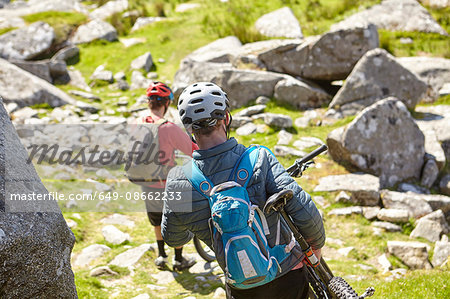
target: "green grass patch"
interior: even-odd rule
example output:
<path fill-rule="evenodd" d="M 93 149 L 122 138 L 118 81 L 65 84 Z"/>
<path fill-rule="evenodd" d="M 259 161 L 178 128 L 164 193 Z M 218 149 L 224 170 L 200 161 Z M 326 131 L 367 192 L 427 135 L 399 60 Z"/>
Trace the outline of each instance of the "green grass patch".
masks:
<path fill-rule="evenodd" d="M 0 35 L 2 35 L 10 31 L 17 29 L 16 27 L 9 27 L 7 28 L 0 28 Z"/>
<path fill-rule="evenodd" d="M 106 299 L 109 298 L 109 294 L 101 283 L 97 278 L 90 277 L 88 271 L 79 271 L 75 273 L 75 284 L 77 289 L 78 297 L 81 298 L 102 298 Z"/>

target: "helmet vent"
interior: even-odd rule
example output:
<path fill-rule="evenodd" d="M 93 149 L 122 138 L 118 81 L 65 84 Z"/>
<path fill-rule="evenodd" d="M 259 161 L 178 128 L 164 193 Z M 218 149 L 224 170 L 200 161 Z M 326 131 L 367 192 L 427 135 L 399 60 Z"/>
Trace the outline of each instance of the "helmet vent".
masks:
<path fill-rule="evenodd" d="M 183 116 L 185 114 L 185 110 L 183 109 L 181 110 L 180 111 L 180 116 Z"/>
<path fill-rule="evenodd" d="M 222 106 L 224 105 L 220 102 L 215 102 L 214 104 L 218 106 Z"/>
<path fill-rule="evenodd" d="M 221 93 L 217 91 L 213 91 L 212 94 L 213 95 L 217 96 L 221 96 Z"/>
<path fill-rule="evenodd" d="M 197 93 L 201 92 L 201 90 L 199 89 L 195 90 L 190 92 L 191 95 Z"/>
<path fill-rule="evenodd" d="M 201 98 L 197 99 L 196 99 L 192 101 L 191 100 L 191 104 L 195 104 L 200 103 L 204 100 Z"/>
<path fill-rule="evenodd" d="M 183 100 L 180 100 L 178 105 L 181 105 L 183 102 Z"/>
<path fill-rule="evenodd" d="M 211 83 L 207 83 L 206 86 L 213 86 L 215 85 Z"/>
<path fill-rule="evenodd" d="M 203 108 L 201 108 L 196 110 L 195 109 L 194 113 L 200 113 L 205 111 L 205 109 Z"/>

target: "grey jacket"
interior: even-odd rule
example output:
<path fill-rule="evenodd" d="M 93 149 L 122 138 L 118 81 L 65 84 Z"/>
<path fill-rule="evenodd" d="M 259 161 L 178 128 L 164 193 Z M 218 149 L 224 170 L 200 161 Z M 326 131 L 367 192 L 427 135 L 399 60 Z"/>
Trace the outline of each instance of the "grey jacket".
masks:
<path fill-rule="evenodd" d="M 261 148 L 254 172 L 248 184 L 247 190 L 252 203 L 257 204 L 262 211 L 268 197 L 284 189 L 292 189 L 295 197 L 284 207 L 291 217 L 308 243 L 315 249 L 323 247 L 325 240 L 325 234 L 322 219 L 316 207 L 311 198 L 289 175 L 275 157 L 266 150 Z M 208 200 L 192 187 L 181 167 L 175 167 L 169 173 L 166 185 L 166 193 L 174 192 L 174 198 L 181 197 L 181 200 L 167 200 L 164 207 L 161 231 L 164 239 L 169 246 L 176 247 L 186 244 L 194 234 L 212 248 L 211 236 L 208 221 L 211 215 Z M 237 143 L 236 139 L 232 138 L 222 144 L 207 150 L 198 150 L 193 153 L 194 161 L 206 176 L 216 185 L 227 181 L 234 166 L 246 147 Z M 280 217 L 277 213 L 271 212 L 267 217 L 270 233 L 267 237 L 270 246 L 274 246 L 277 241 L 277 230 Z M 278 275 L 283 275 L 297 264 L 302 257 L 301 249 L 297 245 L 291 252 L 292 254 L 281 263 L 282 272 Z M 291 239 L 291 234 L 286 224 L 281 220 L 280 225 L 279 244 L 288 244 Z"/>

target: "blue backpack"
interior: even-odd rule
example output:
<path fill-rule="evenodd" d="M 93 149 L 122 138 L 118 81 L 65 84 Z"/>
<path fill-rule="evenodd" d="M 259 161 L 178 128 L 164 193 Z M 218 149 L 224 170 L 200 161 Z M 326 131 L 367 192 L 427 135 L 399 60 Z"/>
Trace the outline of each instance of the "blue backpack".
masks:
<path fill-rule="evenodd" d="M 192 176 L 188 164 L 184 167 L 184 172 L 194 188 L 208 199 L 211 211 L 210 226 L 213 247 L 218 261 L 225 274 L 228 283 L 237 288 L 244 289 L 256 287 L 267 283 L 276 278 L 277 272 L 281 270 L 280 264 L 290 253 L 294 242 L 288 245 L 276 245 L 271 248 L 268 244 L 266 237 L 270 232 L 264 214 L 257 205 L 252 204 L 249 198 L 246 187 L 253 174 L 253 170 L 257 160 L 261 146 L 254 146 L 248 148 L 241 156 L 234 167 L 228 181 L 216 186 L 203 174 L 194 161 L 192 161 Z"/>

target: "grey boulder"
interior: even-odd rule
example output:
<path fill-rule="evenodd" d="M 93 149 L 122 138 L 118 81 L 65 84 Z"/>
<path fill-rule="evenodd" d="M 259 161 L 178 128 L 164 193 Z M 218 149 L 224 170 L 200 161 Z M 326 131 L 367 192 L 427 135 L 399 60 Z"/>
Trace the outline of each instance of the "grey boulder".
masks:
<path fill-rule="evenodd" d="M 433 256 L 432 263 L 434 267 L 438 267 L 442 265 L 447 261 L 449 256 L 450 256 L 450 243 L 447 236 L 444 235 L 441 240 L 436 242 Z"/>
<path fill-rule="evenodd" d="M 55 33 L 52 27 L 46 23 L 41 21 L 30 24 L 31 25 L 8 32 L 0 36 L 0 57 L 7 59 L 19 59 L 26 60 L 31 59 L 39 55 L 48 50 L 51 46 L 55 37 Z"/>
<path fill-rule="evenodd" d="M 396 97 L 403 102 L 410 109 L 414 109 L 418 102 L 425 98 L 428 89 L 427 84 L 397 62 L 394 57 L 382 49 L 375 49 L 366 53 L 355 66 L 342 87 L 335 96 L 329 106 L 331 108 L 339 108 L 347 115 L 354 114 L 368 106 L 380 100 L 391 96 Z"/>
<path fill-rule="evenodd" d="M 389 241 L 387 241 L 388 252 L 396 256 L 406 265 L 412 269 L 432 269 L 431 265 L 428 259 L 428 245 L 424 243 L 416 242 Z"/>
<path fill-rule="evenodd" d="M 300 25 L 298 21 L 292 11 L 289 7 L 284 7 L 264 15 L 259 18 L 255 23 L 255 29 L 263 35 L 271 37 L 301 38 L 303 36 Z"/>
<path fill-rule="evenodd" d="M 111 16 L 116 13 L 120 13 L 128 8 L 128 0 L 117 0 L 113 1 L 109 1 L 107 2 L 103 5 L 97 8 L 90 13 L 90 17 L 93 19 L 105 19 Z"/>
<path fill-rule="evenodd" d="M 239 39 L 235 36 L 228 36 L 214 41 L 196 50 L 187 56 L 185 59 L 190 59 L 196 61 L 224 63 L 230 62 L 230 56 L 241 48 L 242 44 Z"/>
<path fill-rule="evenodd" d="M 150 52 L 146 52 L 146 53 L 138 57 L 131 62 L 130 68 L 133 70 L 137 70 L 142 69 L 146 71 L 148 73 L 153 65 L 153 63 L 152 56 Z"/>
<path fill-rule="evenodd" d="M 415 229 L 411 232 L 410 237 L 414 238 L 421 237 L 426 239 L 431 242 L 435 242 L 440 240 L 441 235 L 449 232 L 449 227 L 446 221 L 445 216 L 441 209 L 429 214 L 419 219 L 416 223 Z"/>
<path fill-rule="evenodd" d="M 379 176 L 381 186 L 391 186 L 409 178 L 419 178 L 424 161 L 425 150 L 424 145 L 424 136 L 411 116 L 404 103 L 394 98 L 389 98 L 378 102 L 365 109 L 348 125 L 332 131 L 327 137 L 328 151 L 334 160 L 340 162 L 346 162 L 366 172 Z"/>
<path fill-rule="evenodd" d="M 79 26 L 73 37 L 71 41 L 75 44 L 89 43 L 95 40 L 104 40 L 112 42 L 117 40 L 117 32 L 115 28 L 110 24 L 106 22 L 96 19 L 95 19 L 84 25 Z"/>

